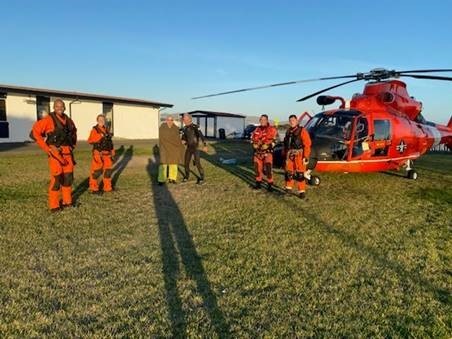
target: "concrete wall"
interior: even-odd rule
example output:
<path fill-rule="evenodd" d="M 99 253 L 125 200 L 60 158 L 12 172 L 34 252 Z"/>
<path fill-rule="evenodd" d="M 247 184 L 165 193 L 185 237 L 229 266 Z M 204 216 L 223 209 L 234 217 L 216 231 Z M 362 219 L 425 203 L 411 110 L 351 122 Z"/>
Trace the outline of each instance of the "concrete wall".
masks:
<path fill-rule="evenodd" d="M 94 125 L 96 125 L 96 119 L 97 115 L 102 113 L 103 105 L 102 107 L 102 102 L 98 101 L 86 100 L 75 101 L 71 106 L 70 102 L 75 100 L 72 98 L 60 98 L 65 102 L 66 108 L 65 113 L 69 116 L 70 114 L 77 128 L 78 140 L 87 140 L 89 136 L 91 130 Z M 50 106 L 51 112 L 53 109 L 53 102 L 57 97 L 50 97 Z"/>
<path fill-rule="evenodd" d="M 218 116 L 220 117 L 217 117 L 217 137 L 218 135 L 218 129 L 223 128 L 225 129 L 226 135 L 228 138 L 233 137 L 228 135 L 232 133 L 237 132 L 241 135 L 243 134 L 244 128 L 245 119 L 244 118 L 222 117 Z"/>
<path fill-rule="evenodd" d="M 113 131 L 115 137 L 130 139 L 154 139 L 158 138 L 159 119 L 159 108 L 128 104 L 120 104 L 114 103 L 113 108 Z M 9 138 L 0 138 L 0 142 L 20 142 L 29 141 L 29 133 L 37 118 L 36 99 L 34 95 L 30 96 L 21 94 L 8 93 L 6 100 L 6 108 L 7 120 L 9 123 Z M 84 100 L 80 100 L 72 104 L 72 110 L 71 115 L 77 127 L 79 140 L 87 140 L 92 127 L 96 124 L 96 116 L 102 113 L 102 101 Z M 66 114 L 70 116 L 70 103 L 74 98 L 62 98 L 66 105 Z M 50 97 L 50 104 L 51 112 L 55 97 Z"/>
<path fill-rule="evenodd" d="M 29 134 L 33 124 L 36 120 L 37 117 L 35 96 L 31 96 L 16 94 L 7 94 L 6 103 L 6 112 L 7 120 L 9 123 L 9 138 L 0 138 L 0 142 L 21 142 L 29 140 Z"/>
<path fill-rule="evenodd" d="M 127 104 L 114 104 L 113 109 L 114 131 L 114 136 L 119 138 L 140 139 L 154 139 L 158 138 L 159 120 L 160 120 L 158 108 Z"/>

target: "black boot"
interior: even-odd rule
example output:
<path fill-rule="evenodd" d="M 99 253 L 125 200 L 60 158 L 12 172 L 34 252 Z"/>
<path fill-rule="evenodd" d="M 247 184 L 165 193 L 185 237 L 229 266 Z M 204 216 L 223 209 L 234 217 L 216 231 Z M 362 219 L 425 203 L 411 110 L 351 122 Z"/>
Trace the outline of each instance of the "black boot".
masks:
<path fill-rule="evenodd" d="M 200 185 L 204 183 L 204 178 L 203 177 L 199 177 L 197 180 L 197 184 Z"/>
<path fill-rule="evenodd" d="M 298 196 L 300 199 L 305 199 L 306 195 L 305 192 L 300 192 L 299 191 Z"/>
<path fill-rule="evenodd" d="M 268 183 L 267 190 L 269 192 L 273 192 L 274 191 L 273 184 L 274 183 Z"/>

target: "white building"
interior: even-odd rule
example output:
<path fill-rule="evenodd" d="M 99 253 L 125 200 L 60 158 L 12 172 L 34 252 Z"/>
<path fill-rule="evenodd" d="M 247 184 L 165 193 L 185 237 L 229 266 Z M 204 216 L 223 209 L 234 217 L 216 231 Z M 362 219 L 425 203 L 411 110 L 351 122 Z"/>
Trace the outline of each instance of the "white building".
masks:
<path fill-rule="evenodd" d="M 23 142 L 29 140 L 29 133 L 35 121 L 41 118 L 43 112 L 51 112 L 54 99 L 60 98 L 66 103 L 66 114 L 72 118 L 78 128 L 78 140 L 87 140 L 91 129 L 96 123 L 97 114 L 105 114 L 110 125 L 115 138 L 138 139 L 158 139 L 159 121 L 159 112 L 162 107 L 170 107 L 174 105 L 146 100 L 94 94 L 16 86 L 0 84 L 0 142 Z"/>
<path fill-rule="evenodd" d="M 193 119 L 193 122 L 197 124 L 204 136 L 211 138 L 220 138 L 220 129 L 224 129 L 226 138 L 233 138 L 242 137 L 245 126 L 245 120 L 246 116 L 244 115 L 230 113 L 209 111 L 197 110 L 196 111 L 186 112 L 191 115 Z"/>

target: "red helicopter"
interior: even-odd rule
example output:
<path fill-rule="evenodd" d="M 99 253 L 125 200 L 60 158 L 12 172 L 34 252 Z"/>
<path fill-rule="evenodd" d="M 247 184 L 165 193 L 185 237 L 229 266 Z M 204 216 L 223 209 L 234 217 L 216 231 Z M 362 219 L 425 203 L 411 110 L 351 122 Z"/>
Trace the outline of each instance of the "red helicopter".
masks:
<path fill-rule="evenodd" d="M 317 103 L 322 106 L 340 102 L 339 108 L 323 111 L 313 116 L 305 125 L 312 139 L 312 150 L 307 172 L 305 176 L 311 185 L 320 185 L 320 178 L 311 174 L 312 170 L 323 172 L 372 172 L 405 169 L 408 178 L 416 180 L 418 175 L 413 166 L 413 161 L 423 155 L 433 146 L 444 144 L 452 150 L 452 116 L 447 125 L 436 124 L 425 120 L 421 113 L 423 104 L 409 95 L 405 83 L 397 79 L 401 77 L 435 80 L 452 81 L 452 77 L 437 76 L 425 73 L 452 72 L 452 69 L 442 69 L 399 71 L 377 68 L 367 73 L 324 78 L 300 80 L 219 93 L 193 98 L 195 99 L 259 89 L 321 80 L 344 79 L 352 79 L 316 92 L 297 100 L 299 102 L 303 101 L 335 88 L 358 81 L 369 81 L 365 86 L 363 92 L 354 95 L 348 104 L 343 97 L 321 95 L 317 97 Z M 282 164 L 282 151 L 280 147 L 275 149 L 275 158 Z M 299 117 L 300 121 L 306 117 L 306 113 Z"/>

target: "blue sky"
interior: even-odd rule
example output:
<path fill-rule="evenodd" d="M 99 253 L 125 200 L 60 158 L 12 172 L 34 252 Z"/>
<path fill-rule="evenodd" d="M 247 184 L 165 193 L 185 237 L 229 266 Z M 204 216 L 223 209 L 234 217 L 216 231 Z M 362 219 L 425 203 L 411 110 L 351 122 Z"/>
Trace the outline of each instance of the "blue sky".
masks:
<path fill-rule="evenodd" d="M 2 32 L 0 55 L 1 68 L 0 83 L 83 91 L 157 100 L 174 104 L 173 112 L 201 109 L 207 109 L 256 115 L 265 113 L 284 121 L 288 114 L 320 110 L 313 100 L 296 104 L 296 99 L 335 82 L 312 83 L 199 100 L 189 100 L 193 96 L 263 84 L 321 76 L 351 74 L 381 67 L 400 69 L 439 68 L 452 68 L 452 2 L 435 0 L 426 2 L 414 1 L 231 1 L 42 1 L 0 0 Z M 437 122 L 447 122 L 452 112 L 452 82 L 407 80 L 410 94 L 423 101 L 425 117 Z M 362 89 L 361 84 L 342 87 L 331 93 L 348 97 Z"/>

